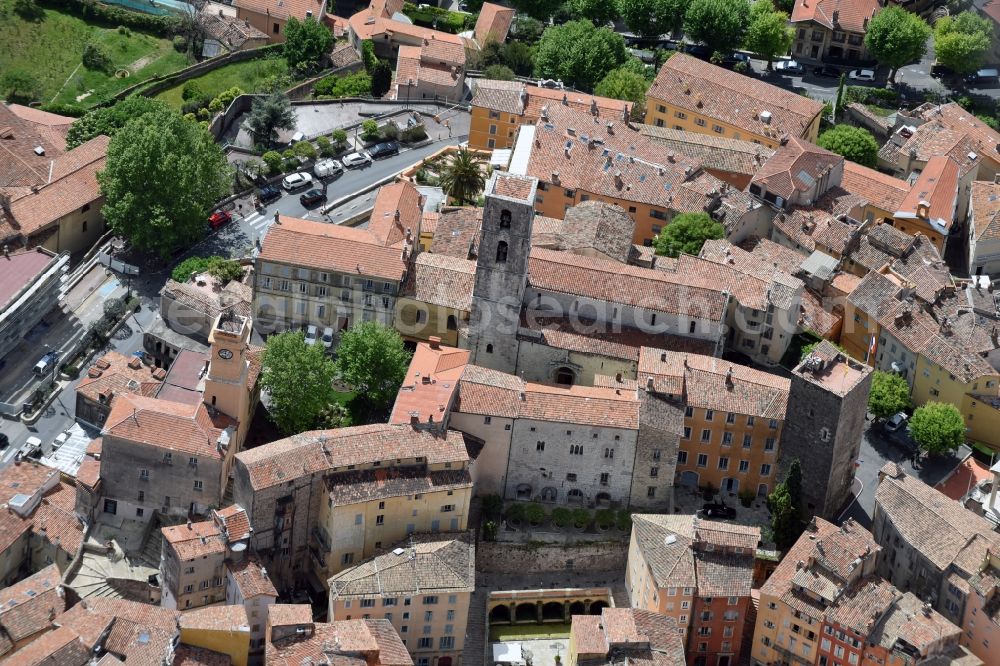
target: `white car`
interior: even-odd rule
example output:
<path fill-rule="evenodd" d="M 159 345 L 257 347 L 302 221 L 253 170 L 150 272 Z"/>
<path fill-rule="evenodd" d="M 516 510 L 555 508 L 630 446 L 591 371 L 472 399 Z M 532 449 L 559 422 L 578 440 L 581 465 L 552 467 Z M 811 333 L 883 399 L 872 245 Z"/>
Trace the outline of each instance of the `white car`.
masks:
<path fill-rule="evenodd" d="M 305 340 L 306 344 L 310 345 L 314 345 L 317 341 L 318 335 L 318 331 L 317 327 L 313 325 L 309 325 L 306 332 L 305 336 Z"/>
<path fill-rule="evenodd" d="M 326 327 L 323 332 L 321 340 L 323 345 L 326 349 L 330 349 L 332 346 L 334 338 L 334 330 L 330 327 Z"/>
<path fill-rule="evenodd" d="M 903 428 L 906 424 L 909 416 L 904 412 L 899 412 L 885 422 L 885 430 L 889 432 L 894 432 Z"/>
<path fill-rule="evenodd" d="M 324 178 L 338 174 L 343 171 L 343 167 L 340 162 L 334 159 L 325 159 L 316 163 L 313 168 L 315 175 L 320 178 Z"/>
<path fill-rule="evenodd" d="M 791 74 L 804 74 L 804 67 L 798 62 L 794 60 L 789 60 L 787 61 L 781 61 L 774 63 L 774 70 Z"/>
<path fill-rule="evenodd" d="M 850 72 L 848 78 L 852 80 L 866 82 L 873 82 L 875 79 L 875 71 L 868 69 L 855 69 Z"/>
<path fill-rule="evenodd" d="M 343 158 L 343 165 L 348 168 L 352 168 L 364 165 L 365 164 L 371 162 L 371 158 L 366 151 L 361 151 L 357 152 L 354 152 L 347 155 Z"/>
<path fill-rule="evenodd" d="M 58 449 L 67 442 L 69 438 L 69 434 L 65 432 L 62 432 L 54 438 L 52 449 Z"/>
<path fill-rule="evenodd" d="M 290 191 L 307 187 L 311 185 L 313 181 L 312 177 L 310 174 L 303 172 L 299 172 L 290 174 L 282 180 L 282 186 L 285 190 Z"/>

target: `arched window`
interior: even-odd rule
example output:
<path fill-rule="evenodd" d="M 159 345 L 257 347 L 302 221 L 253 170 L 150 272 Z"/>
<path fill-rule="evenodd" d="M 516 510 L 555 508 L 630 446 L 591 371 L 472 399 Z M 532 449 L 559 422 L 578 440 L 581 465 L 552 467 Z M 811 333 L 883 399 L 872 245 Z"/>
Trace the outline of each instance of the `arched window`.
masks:
<path fill-rule="evenodd" d="M 500 217 L 500 229 L 509 229 L 511 225 L 511 215 L 510 211 L 506 210 L 502 210 Z"/>
<path fill-rule="evenodd" d="M 456 319 L 454 315 L 448 315 L 447 320 L 447 330 L 453 330 L 451 331 L 457 330 L 457 323 Z"/>
<path fill-rule="evenodd" d="M 486 352 L 489 353 L 493 353 L 493 345 L 491 344 L 487 344 L 486 348 Z"/>
<path fill-rule="evenodd" d="M 497 246 L 496 255 L 496 263 L 505 263 L 507 259 L 508 249 L 508 245 L 506 241 L 500 241 Z"/>
<path fill-rule="evenodd" d="M 572 369 L 565 367 L 561 367 L 556 371 L 555 378 L 555 383 L 568 386 L 573 384 L 575 380 L 575 374 Z"/>

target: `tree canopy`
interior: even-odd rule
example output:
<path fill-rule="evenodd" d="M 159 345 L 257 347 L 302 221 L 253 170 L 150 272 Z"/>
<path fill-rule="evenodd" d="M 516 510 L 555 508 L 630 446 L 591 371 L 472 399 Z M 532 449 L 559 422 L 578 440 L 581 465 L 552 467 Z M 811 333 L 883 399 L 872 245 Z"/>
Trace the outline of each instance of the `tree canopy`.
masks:
<path fill-rule="evenodd" d="M 332 383 L 336 375 L 335 365 L 325 354 L 321 344 L 310 345 L 305 342 L 303 332 L 291 331 L 269 337 L 266 343 L 262 362 L 261 387 L 268 392 L 269 413 L 280 430 L 287 435 L 298 433 L 315 428 L 324 417 L 325 412 L 337 397 Z"/>
<path fill-rule="evenodd" d="M 873 135 L 863 128 L 841 124 L 828 129 L 820 135 L 816 145 L 843 156 L 846 159 L 871 168 L 875 167 L 877 162 L 879 146 Z"/>
<path fill-rule="evenodd" d="M 600 96 L 643 104 L 651 81 L 642 74 L 637 72 L 635 67 L 625 65 L 609 72 L 595 87 L 595 94 Z"/>
<path fill-rule="evenodd" d="M 956 449 L 964 443 L 966 431 L 962 415 L 954 405 L 947 403 L 929 402 L 916 409 L 909 421 L 908 430 L 911 436 L 923 450 L 932 455 L 948 453 Z"/>
<path fill-rule="evenodd" d="M 576 16 L 590 20 L 600 26 L 605 25 L 617 18 L 617 8 L 614 2 L 610 0 L 568 0 L 568 4 L 573 14 Z"/>
<path fill-rule="evenodd" d="M 612 70 L 624 64 L 629 57 L 623 38 L 608 28 L 596 28 L 590 21 L 578 20 L 547 28 L 539 43 L 535 63 L 535 74 L 540 77 L 558 79 L 577 88 L 589 91 Z"/>
<path fill-rule="evenodd" d="M 285 39 L 283 53 L 291 69 L 314 66 L 318 64 L 331 50 L 334 39 L 331 30 L 314 18 L 308 18 L 300 20 L 293 16 L 288 19 L 285 26 Z"/>
<path fill-rule="evenodd" d="M 696 42 L 703 42 L 713 53 L 720 52 L 727 55 L 742 42 L 750 20 L 750 6 L 747 0 L 691 0 L 684 17 L 684 29 L 687 37 Z"/>
<path fill-rule="evenodd" d="M 934 28 L 934 47 L 936 59 L 942 64 L 959 73 L 973 72 L 981 66 L 989 49 L 993 33 L 990 21 L 968 10 L 952 17 L 943 17 L 936 22 Z"/>
<path fill-rule="evenodd" d="M 396 331 L 377 322 L 371 321 L 357 324 L 342 334 L 337 350 L 336 370 L 342 380 L 351 386 L 373 414 L 383 412 L 390 407 L 405 377 L 411 355 L 404 347 L 402 339 Z"/>
<path fill-rule="evenodd" d="M 653 37 L 678 31 L 682 26 L 685 13 L 691 0 L 618 0 L 617 4 L 618 12 L 622 20 L 631 31 L 639 35 L 647 37 Z M 614 7 L 613 3 L 606 0 L 609 7 Z"/>
<path fill-rule="evenodd" d="M 793 545 L 802 532 L 802 523 L 800 519 L 801 505 L 801 467 L 798 459 L 794 459 L 790 465 L 784 480 L 776 486 L 767 499 L 767 504 L 771 514 L 771 527 L 774 541 L 779 550 L 786 550 Z"/>
<path fill-rule="evenodd" d="M 445 165 L 440 176 L 440 185 L 447 195 L 451 196 L 459 205 L 463 204 L 474 203 L 479 194 L 484 189 L 486 180 L 485 165 L 474 153 L 465 148 L 461 148 L 454 153 Z"/>
<path fill-rule="evenodd" d="M 541 20 L 545 20 L 552 16 L 559 8 L 563 4 L 563 0 L 512 0 L 511 5 L 516 9 L 518 14 L 523 14 Z"/>
<path fill-rule="evenodd" d="M 772 69 L 772 62 L 775 57 L 783 55 L 789 51 L 794 37 L 794 32 L 788 25 L 789 15 L 783 12 L 775 10 L 771 0 L 756 0 L 751 7 L 749 24 L 743 42 L 745 48 L 767 61 L 768 70 Z"/>
<path fill-rule="evenodd" d="M 131 120 L 138 118 L 150 112 L 168 110 L 167 104 L 155 99 L 137 95 L 125 98 L 112 106 L 95 109 L 73 122 L 67 134 L 67 148 L 72 149 L 99 135 L 105 135 L 112 137 Z"/>
<path fill-rule="evenodd" d="M 155 251 L 166 257 L 173 250 L 205 235 L 207 211 L 228 192 L 232 173 L 222 151 L 202 125 L 185 119 L 164 105 L 129 122 L 114 135 L 108 148 L 106 169 L 97 176 L 105 201 L 102 214 L 111 229 L 127 238 L 140 250 Z"/>
<path fill-rule="evenodd" d="M 272 145 L 277 139 L 277 129 L 290 130 L 295 128 L 297 120 L 288 97 L 278 90 L 266 96 L 254 99 L 246 123 L 248 130 L 254 137 L 256 143 L 266 146 Z"/>
<path fill-rule="evenodd" d="M 906 381 L 897 374 L 880 371 L 874 371 L 868 401 L 868 409 L 877 419 L 886 419 L 910 407 L 910 390 Z"/>
<path fill-rule="evenodd" d="M 706 212 L 698 212 L 680 213 L 672 219 L 654 240 L 653 246 L 656 254 L 671 257 L 676 257 L 683 253 L 698 256 L 705 241 L 712 239 L 720 239 L 725 237 L 725 230 L 723 226 L 711 218 Z"/>
<path fill-rule="evenodd" d="M 896 5 L 884 8 L 870 20 L 864 40 L 866 46 L 873 56 L 882 64 L 889 66 L 891 70 L 889 80 L 894 82 L 897 70 L 902 66 L 920 59 L 926 51 L 926 43 L 931 31 L 927 23 L 918 16 Z"/>

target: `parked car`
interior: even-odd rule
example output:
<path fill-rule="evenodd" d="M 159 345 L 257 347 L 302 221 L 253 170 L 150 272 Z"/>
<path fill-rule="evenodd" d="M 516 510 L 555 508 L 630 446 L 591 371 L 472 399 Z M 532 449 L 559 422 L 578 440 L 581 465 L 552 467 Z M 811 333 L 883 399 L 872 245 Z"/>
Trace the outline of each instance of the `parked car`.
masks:
<path fill-rule="evenodd" d="M 316 163 L 313 169 L 316 176 L 320 178 L 324 178 L 337 175 L 343 172 L 343 167 L 340 162 L 334 159 L 325 159 Z"/>
<path fill-rule="evenodd" d="M 940 63 L 936 62 L 931 65 L 930 72 L 931 76 L 937 78 L 945 78 L 953 76 L 956 73 L 949 67 Z"/>
<path fill-rule="evenodd" d="M 266 204 L 279 199 L 282 195 L 281 190 L 277 187 L 273 185 L 267 185 L 260 189 L 258 196 L 258 198 L 262 203 Z"/>
<path fill-rule="evenodd" d="M 0 449 L 6 449 L 9 445 L 9 436 L 4 433 L 0 433 Z"/>
<path fill-rule="evenodd" d="M 822 77 L 838 78 L 841 76 L 841 72 L 835 67 L 828 65 L 821 65 L 813 69 L 813 73 L 815 76 Z"/>
<path fill-rule="evenodd" d="M 305 340 L 306 344 L 311 345 L 315 344 L 317 342 L 318 330 L 315 325 L 308 325 L 305 335 Z"/>
<path fill-rule="evenodd" d="M 208 219 L 209 226 L 213 229 L 217 229 L 228 224 L 232 221 L 232 217 L 229 212 L 220 210 L 213 213 Z"/>
<path fill-rule="evenodd" d="M 25 456 L 34 459 L 39 459 L 42 455 L 42 441 L 37 437 L 32 436 L 28 437 L 22 450 Z"/>
<path fill-rule="evenodd" d="M 57 352 L 53 351 L 49 351 L 41 357 L 34 367 L 34 373 L 40 376 L 44 376 L 52 372 L 54 367 L 57 362 L 59 357 Z"/>
<path fill-rule="evenodd" d="M 364 165 L 365 164 L 371 162 L 371 158 L 366 151 L 360 151 L 347 154 L 342 161 L 345 168 L 352 168 Z"/>
<path fill-rule="evenodd" d="M 704 517 L 711 518 L 715 518 L 734 519 L 736 516 L 736 509 L 727 505 L 723 502 L 721 503 L 707 503 L 703 505 L 701 512 Z"/>
<path fill-rule="evenodd" d="M 399 153 L 399 144 L 395 142 L 384 142 L 376 145 L 367 152 L 372 159 L 377 159 L 394 155 Z"/>
<path fill-rule="evenodd" d="M 707 60 L 712 56 L 712 52 L 708 46 L 703 44 L 688 44 L 684 47 L 684 51 L 690 55 L 700 59 Z"/>
<path fill-rule="evenodd" d="M 870 69 L 856 69 L 849 72 L 848 78 L 851 80 L 863 82 L 873 82 L 875 79 L 875 71 Z"/>
<path fill-rule="evenodd" d="M 909 416 L 904 412 L 899 412 L 885 422 L 884 427 L 887 432 L 896 432 L 905 426 Z"/>
<path fill-rule="evenodd" d="M 966 76 L 965 83 L 972 84 L 996 84 L 1000 78 L 1000 71 L 995 68 L 983 68 Z"/>
<path fill-rule="evenodd" d="M 312 189 L 300 195 L 300 201 L 303 206 L 311 206 L 326 200 L 326 195 L 321 189 Z"/>
<path fill-rule="evenodd" d="M 321 340 L 324 347 L 329 350 L 332 347 L 334 339 L 334 330 L 330 327 L 326 327 L 323 332 Z"/>
<path fill-rule="evenodd" d="M 312 177 L 310 174 L 303 172 L 296 172 L 285 177 L 282 181 L 282 187 L 288 191 L 292 191 L 310 186 L 312 183 Z"/>
<path fill-rule="evenodd" d="M 800 75 L 804 73 L 804 67 L 798 62 L 794 60 L 789 60 L 785 61 L 781 61 L 774 63 L 774 70 L 782 73 Z"/>
<path fill-rule="evenodd" d="M 69 438 L 69 434 L 66 432 L 62 432 L 55 437 L 52 446 L 53 450 L 59 449 L 67 442 Z"/>

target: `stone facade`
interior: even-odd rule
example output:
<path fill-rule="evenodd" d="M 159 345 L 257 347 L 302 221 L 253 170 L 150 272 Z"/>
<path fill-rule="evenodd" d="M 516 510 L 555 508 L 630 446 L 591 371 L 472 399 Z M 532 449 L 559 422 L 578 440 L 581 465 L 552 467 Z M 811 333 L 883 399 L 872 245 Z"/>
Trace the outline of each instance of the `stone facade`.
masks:
<path fill-rule="evenodd" d="M 681 405 L 660 395 L 640 390 L 640 401 L 639 428 L 632 474 L 630 505 L 633 509 L 673 511 L 673 491 L 680 439 L 683 433 L 684 411 Z"/>

